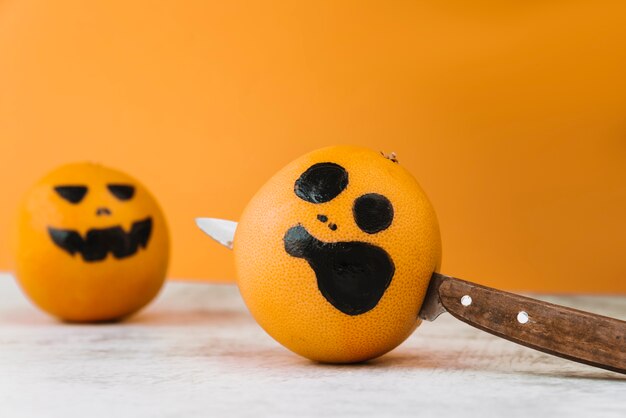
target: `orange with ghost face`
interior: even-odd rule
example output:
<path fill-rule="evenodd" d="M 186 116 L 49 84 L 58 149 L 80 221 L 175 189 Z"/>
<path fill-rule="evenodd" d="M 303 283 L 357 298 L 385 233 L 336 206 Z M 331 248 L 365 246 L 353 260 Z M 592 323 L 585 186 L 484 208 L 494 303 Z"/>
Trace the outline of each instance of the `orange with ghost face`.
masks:
<path fill-rule="evenodd" d="M 168 261 L 169 239 L 164 217 L 154 198 L 139 182 L 122 172 L 91 163 L 77 163 L 63 166 L 48 174 L 27 193 L 21 208 L 18 221 L 17 278 L 22 288 L 34 303 L 48 313 L 68 321 L 87 322 L 116 320 L 132 314 L 148 303 L 156 296 L 164 281 Z"/>
<path fill-rule="evenodd" d="M 395 161 L 369 149 L 347 146 L 335 146 L 311 152 L 287 165 L 264 185 L 247 206 L 237 227 L 234 244 L 238 283 L 242 295 L 253 316 L 272 337 L 296 353 L 317 361 L 342 363 L 363 361 L 382 355 L 404 341 L 419 324 L 418 314 L 432 273 L 439 268 L 441 257 L 441 240 L 435 212 L 425 194 L 412 175 Z"/>

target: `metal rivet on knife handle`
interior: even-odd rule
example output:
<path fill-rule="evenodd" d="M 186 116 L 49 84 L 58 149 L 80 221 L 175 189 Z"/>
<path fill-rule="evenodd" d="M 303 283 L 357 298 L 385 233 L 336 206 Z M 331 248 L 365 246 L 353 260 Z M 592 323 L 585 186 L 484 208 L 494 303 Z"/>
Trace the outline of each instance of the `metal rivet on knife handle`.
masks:
<path fill-rule="evenodd" d="M 517 321 L 521 324 L 525 324 L 529 321 L 529 317 L 528 313 L 524 311 L 520 311 L 517 315 Z"/>

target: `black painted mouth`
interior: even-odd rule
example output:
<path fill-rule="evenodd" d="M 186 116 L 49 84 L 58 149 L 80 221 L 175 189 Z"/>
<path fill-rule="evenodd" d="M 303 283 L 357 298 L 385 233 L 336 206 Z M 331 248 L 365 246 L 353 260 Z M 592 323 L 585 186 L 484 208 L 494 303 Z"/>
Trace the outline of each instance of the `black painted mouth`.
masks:
<path fill-rule="evenodd" d="M 368 312 L 376 306 L 391 282 L 395 271 L 394 263 L 386 251 L 381 248 L 371 244 L 357 241 L 328 243 L 319 240 L 313 236 L 300 224 L 289 229 L 284 236 L 285 251 L 292 256 L 305 259 L 314 271 L 317 279 L 318 287 L 324 297 L 336 308 L 346 314 L 354 316 Z"/>
<path fill-rule="evenodd" d="M 148 218 L 133 223 L 130 232 L 125 232 L 123 228 L 118 226 L 100 229 L 89 229 L 84 239 L 76 230 L 58 229 L 50 227 L 48 229 L 52 241 L 59 247 L 72 255 L 79 253 L 85 262 L 91 262 L 100 261 L 106 258 L 109 252 L 117 259 L 122 259 L 133 255 L 137 252 L 139 248 L 146 248 L 151 235 L 152 225 L 152 220 L 149 216 Z"/>

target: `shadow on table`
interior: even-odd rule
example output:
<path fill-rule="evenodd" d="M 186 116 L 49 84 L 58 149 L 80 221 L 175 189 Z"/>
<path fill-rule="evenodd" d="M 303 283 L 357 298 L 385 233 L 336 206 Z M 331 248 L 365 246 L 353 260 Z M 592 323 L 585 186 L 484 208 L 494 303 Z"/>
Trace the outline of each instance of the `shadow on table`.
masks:
<path fill-rule="evenodd" d="M 32 308 L 33 309 L 22 309 L 6 312 L 0 320 L 0 324 L 8 324 L 16 326 L 94 326 L 99 327 L 128 325 L 132 326 L 159 327 L 157 326 L 211 325 L 234 324 L 253 321 L 247 312 L 223 310 L 191 310 L 187 311 L 177 310 L 154 310 L 142 311 L 125 319 L 119 320 L 83 323 L 79 322 L 68 322 L 58 319 Z"/>
<path fill-rule="evenodd" d="M 363 364 L 364 367 L 399 369 L 409 370 L 414 369 L 448 372 L 474 372 L 510 374 L 517 374 L 529 376 L 561 378 L 621 381 L 626 382 L 626 375 L 621 374 L 573 362 L 548 355 L 532 351 L 526 356 L 508 356 L 509 353 L 490 355 L 486 353 L 468 353 L 460 350 L 440 351 L 428 351 L 413 349 L 407 351 L 390 353 L 382 357 Z"/>
<path fill-rule="evenodd" d="M 207 326 L 224 324 L 229 325 L 253 321 L 247 312 L 227 310 L 213 310 L 197 309 L 195 310 L 155 310 L 143 312 L 130 317 L 123 322 L 123 324 L 147 326 L 147 327 L 170 326 L 199 325 L 205 325 Z"/>
<path fill-rule="evenodd" d="M 21 308 L 3 312 L 2 318 L 0 318 L 0 324 L 4 326 L 8 325 L 15 326 L 38 326 L 54 324 L 62 324 L 62 322 L 38 310 L 34 307 L 29 307 L 27 308 Z"/>

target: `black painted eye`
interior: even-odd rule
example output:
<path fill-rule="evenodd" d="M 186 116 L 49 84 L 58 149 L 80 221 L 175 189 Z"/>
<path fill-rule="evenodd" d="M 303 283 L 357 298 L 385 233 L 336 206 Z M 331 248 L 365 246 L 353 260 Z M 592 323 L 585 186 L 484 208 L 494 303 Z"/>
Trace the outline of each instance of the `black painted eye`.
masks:
<path fill-rule="evenodd" d="M 131 199 L 134 195 L 135 189 L 132 185 L 114 184 L 110 184 L 106 186 L 110 192 L 117 198 L 123 201 Z"/>
<path fill-rule="evenodd" d="M 85 186 L 71 185 L 67 185 L 65 186 L 56 186 L 54 189 L 59 196 L 73 204 L 77 204 L 83 199 L 89 189 Z"/>
<path fill-rule="evenodd" d="M 327 202 L 331 200 L 341 193 L 348 186 L 348 173 L 344 168 L 337 164 L 329 162 L 325 162 L 316 164 L 308 168 L 295 182 L 294 191 L 298 197 L 308 202 L 316 204 Z"/>
<path fill-rule="evenodd" d="M 388 228 L 391 224 L 394 216 L 394 212 L 392 204 L 385 196 L 374 193 L 362 195 L 354 201 L 353 211 L 354 217 L 357 224 L 360 229 L 367 233 L 372 234 L 379 232 Z"/>

